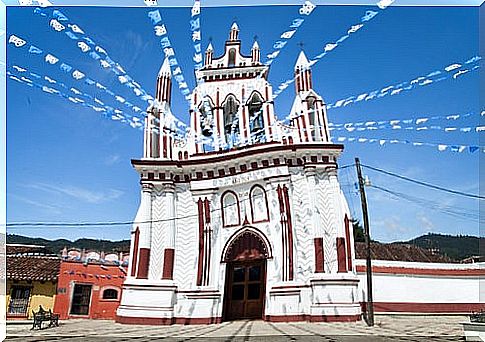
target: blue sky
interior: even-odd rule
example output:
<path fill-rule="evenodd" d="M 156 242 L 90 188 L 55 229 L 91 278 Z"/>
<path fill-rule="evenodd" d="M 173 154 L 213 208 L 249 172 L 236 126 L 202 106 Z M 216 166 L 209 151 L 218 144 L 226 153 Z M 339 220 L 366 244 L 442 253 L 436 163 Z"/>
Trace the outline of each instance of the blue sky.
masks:
<path fill-rule="evenodd" d="M 139 179 L 129 159 L 142 157 L 142 131 L 106 118 L 92 109 L 73 104 L 65 99 L 7 78 L 7 222 L 80 222 L 129 221 L 133 219 L 139 202 Z M 461 63 L 479 54 L 478 7 L 389 7 L 313 66 L 314 89 L 329 103 L 425 75 L 455 63 Z M 365 170 L 373 184 L 432 202 L 424 205 L 396 199 L 376 189 L 367 188 L 373 238 L 382 241 L 405 240 L 430 231 L 453 234 L 479 235 L 479 223 L 473 219 L 450 216 L 442 212 L 452 207 L 478 214 L 478 201 L 435 191 Z M 475 113 L 465 119 L 451 121 L 443 119 L 432 121 L 435 126 L 475 127 L 480 125 L 479 88 L 479 73 L 474 71 L 460 77 L 425 86 L 400 94 L 328 110 L 329 122 L 336 123 L 405 119 Z M 67 7 L 60 9 L 115 60 L 149 93 L 153 93 L 158 70 L 164 58 L 145 8 Z M 362 163 L 449 188 L 475 194 L 479 192 L 479 159 L 481 153 L 440 151 L 435 147 L 420 147 L 407 144 L 376 144 L 348 142 L 339 165 L 351 164 L 357 155 Z M 258 6 L 260 7 L 203 8 L 201 16 L 202 46 L 206 47 L 211 37 L 216 56 L 221 53 L 231 23 L 236 20 L 239 25 L 243 49 L 248 55 L 255 35 L 264 55 L 272 51 L 272 45 L 298 15 L 297 6 Z M 52 29 L 45 18 L 33 13 L 33 7 L 17 8 L 9 7 L 7 13 L 7 36 L 13 34 L 50 53 L 106 86 L 110 90 L 142 108 L 147 104 L 117 82 L 111 73 L 81 51 L 67 36 Z M 370 9 L 377 10 L 371 6 L 317 6 L 271 66 L 269 79 L 274 88 L 291 77 L 301 42 L 308 57 L 318 55 L 326 44 L 337 40 Z M 194 87 L 189 8 L 169 8 L 160 10 L 169 36 L 190 88 Z M 7 69 L 16 65 L 43 76 L 48 76 L 99 98 L 113 106 L 118 103 L 105 94 L 72 78 L 24 47 L 20 48 L 7 44 Z M 384 129 L 357 133 L 334 131 L 333 136 L 404 140 L 445 144 L 479 145 L 479 133 L 447 132 L 436 130 L 424 132 Z M 129 238 L 129 226 L 96 228 L 38 228 L 6 229 L 10 233 L 51 238 L 74 238 L 85 237 L 119 240 Z M 340 180 L 353 215 L 360 219 L 360 203 L 355 188 L 355 169 L 348 168 L 340 171 Z M 281 120 L 288 115 L 294 94 L 292 85 L 275 100 L 276 113 Z M 188 122 L 187 104 L 174 85 L 172 110 L 179 119 Z"/>

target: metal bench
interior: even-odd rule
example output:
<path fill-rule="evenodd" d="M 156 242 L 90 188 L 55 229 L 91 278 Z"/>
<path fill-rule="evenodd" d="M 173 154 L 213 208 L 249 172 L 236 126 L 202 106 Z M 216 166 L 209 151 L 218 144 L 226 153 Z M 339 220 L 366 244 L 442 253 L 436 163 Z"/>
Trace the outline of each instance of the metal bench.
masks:
<path fill-rule="evenodd" d="M 42 329 L 42 322 L 49 322 L 49 323 L 48 327 L 57 326 L 59 326 L 59 314 L 52 313 L 51 309 L 49 309 L 49 311 L 44 310 L 41 305 L 39 308 L 38 312 L 33 312 L 33 320 L 34 318 L 33 325 L 31 329 L 31 330 L 36 328 L 37 327 L 38 329 Z"/>

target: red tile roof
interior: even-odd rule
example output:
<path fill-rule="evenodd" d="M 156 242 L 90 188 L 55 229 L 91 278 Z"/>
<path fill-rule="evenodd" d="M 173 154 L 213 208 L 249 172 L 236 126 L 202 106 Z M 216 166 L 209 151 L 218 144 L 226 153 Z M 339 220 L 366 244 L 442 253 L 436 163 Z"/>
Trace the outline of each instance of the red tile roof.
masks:
<path fill-rule="evenodd" d="M 375 260 L 390 260 L 397 261 L 420 262 L 452 263 L 457 261 L 445 256 L 414 245 L 393 243 L 386 244 L 382 243 L 373 243 L 371 245 L 371 258 Z M 365 243 L 361 242 L 355 242 L 356 258 L 359 259 L 365 259 L 366 257 Z"/>
<path fill-rule="evenodd" d="M 8 255 L 17 254 L 35 254 L 40 255 L 51 254 L 51 253 L 45 246 L 37 245 L 14 244 L 13 244 L 6 244 L 6 252 Z"/>
<path fill-rule="evenodd" d="M 30 280 L 53 281 L 57 280 L 59 273 L 61 259 L 59 257 L 47 256 L 25 256 L 7 255 L 6 270 L 8 280 Z"/>

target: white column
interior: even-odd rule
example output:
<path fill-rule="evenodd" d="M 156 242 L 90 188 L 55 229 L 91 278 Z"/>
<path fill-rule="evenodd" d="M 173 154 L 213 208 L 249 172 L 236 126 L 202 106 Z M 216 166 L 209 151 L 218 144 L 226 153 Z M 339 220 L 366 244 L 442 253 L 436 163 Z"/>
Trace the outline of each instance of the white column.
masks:
<path fill-rule="evenodd" d="M 144 223 L 139 224 L 140 230 L 139 248 L 150 248 L 151 243 L 152 215 L 152 197 L 153 185 L 148 183 L 142 184 L 141 205 L 140 203 L 142 213 L 140 221 Z"/>
<path fill-rule="evenodd" d="M 316 211 L 316 192 L 314 191 L 316 188 L 316 183 L 315 174 L 316 172 L 315 167 L 310 167 L 306 166 L 304 169 L 304 173 L 307 181 L 308 189 L 308 193 L 310 205 L 311 214 L 312 216 L 311 221 L 313 230 L 313 234 L 312 239 L 316 237 L 322 237 L 323 233 L 319 227 L 318 221 L 319 217 Z"/>
<path fill-rule="evenodd" d="M 166 198 L 166 210 L 167 218 L 166 216 L 167 221 L 165 226 L 167 227 L 166 232 L 166 244 L 165 248 L 174 248 L 175 246 L 176 223 L 175 220 L 176 215 L 175 204 L 175 185 L 172 183 L 164 183 L 164 190 Z"/>

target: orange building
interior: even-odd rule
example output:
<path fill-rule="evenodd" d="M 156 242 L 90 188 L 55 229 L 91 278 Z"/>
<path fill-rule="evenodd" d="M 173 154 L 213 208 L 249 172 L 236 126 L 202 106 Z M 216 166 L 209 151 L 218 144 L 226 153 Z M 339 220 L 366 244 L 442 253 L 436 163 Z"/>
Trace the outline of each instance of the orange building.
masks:
<path fill-rule="evenodd" d="M 120 303 L 122 285 L 125 279 L 126 271 L 118 262 L 102 261 L 62 260 L 60 268 L 56 300 L 54 306 L 54 312 L 59 313 L 61 319 L 80 318 L 103 319 L 114 319 L 118 307 Z"/>

